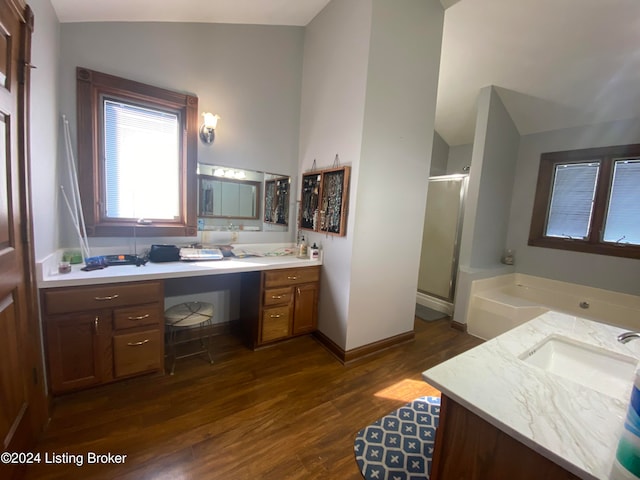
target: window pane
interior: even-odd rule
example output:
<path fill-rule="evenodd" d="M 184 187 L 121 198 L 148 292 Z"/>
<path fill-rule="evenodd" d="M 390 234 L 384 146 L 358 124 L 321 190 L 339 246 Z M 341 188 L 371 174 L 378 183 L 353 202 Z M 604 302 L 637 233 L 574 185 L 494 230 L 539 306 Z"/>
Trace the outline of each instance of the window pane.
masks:
<path fill-rule="evenodd" d="M 631 160 L 619 160 L 615 162 L 610 196 L 603 239 L 605 242 L 626 243 L 640 245 L 640 158 Z"/>
<path fill-rule="evenodd" d="M 176 114 L 105 99 L 104 104 L 105 148 L 105 167 L 106 216 L 110 218 L 142 218 L 172 220 L 179 218 L 180 213 L 179 184 L 179 130 L 180 120 Z"/>
<path fill-rule="evenodd" d="M 599 162 L 590 163 L 562 164 L 555 165 L 554 178 L 551 196 L 551 200 L 545 236 L 556 237 L 580 239 L 584 239 L 589 235 L 594 199 L 599 168 Z"/>

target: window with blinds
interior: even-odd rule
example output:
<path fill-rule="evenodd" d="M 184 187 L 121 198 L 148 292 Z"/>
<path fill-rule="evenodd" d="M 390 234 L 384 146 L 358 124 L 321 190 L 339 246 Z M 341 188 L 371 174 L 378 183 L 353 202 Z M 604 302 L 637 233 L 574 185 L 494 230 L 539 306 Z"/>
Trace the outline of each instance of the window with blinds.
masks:
<path fill-rule="evenodd" d="M 76 76 L 78 147 L 78 174 L 86 227 L 88 236 L 109 237 L 145 236 L 150 237 L 197 236 L 197 178 L 198 100 L 195 96 L 150 85 L 77 66 Z"/>
<path fill-rule="evenodd" d="M 179 132 L 180 120 L 179 115 L 106 98 L 103 105 L 104 117 L 104 150 L 105 214 L 106 218 L 151 219 L 173 220 L 179 217 L 180 199 L 179 183 L 175 180 L 180 176 L 180 141 Z"/>
<path fill-rule="evenodd" d="M 640 245 L 640 159 L 625 160 L 614 161 L 613 179 L 610 192 L 604 230 L 603 241 L 618 244 Z"/>
<path fill-rule="evenodd" d="M 640 258 L 640 144 L 548 153 L 541 155 L 540 166 L 528 245 L 634 258 Z"/>
<path fill-rule="evenodd" d="M 599 163 L 567 164 L 556 165 L 549 214 L 546 229 L 546 235 L 552 237 L 584 239 L 588 237 L 591 224 L 596 187 L 596 183 L 599 169 Z"/>

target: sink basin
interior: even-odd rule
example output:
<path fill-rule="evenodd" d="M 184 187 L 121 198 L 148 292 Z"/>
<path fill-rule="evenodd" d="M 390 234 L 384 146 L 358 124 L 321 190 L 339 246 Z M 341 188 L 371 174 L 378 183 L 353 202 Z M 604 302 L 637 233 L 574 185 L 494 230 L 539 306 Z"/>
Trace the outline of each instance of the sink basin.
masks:
<path fill-rule="evenodd" d="M 519 358 L 528 364 L 533 365 L 555 375 L 616 398 L 625 398 L 630 394 L 634 379 L 637 362 L 634 358 L 576 341 L 569 338 L 557 335 L 551 335 L 534 347 L 520 355 Z"/>

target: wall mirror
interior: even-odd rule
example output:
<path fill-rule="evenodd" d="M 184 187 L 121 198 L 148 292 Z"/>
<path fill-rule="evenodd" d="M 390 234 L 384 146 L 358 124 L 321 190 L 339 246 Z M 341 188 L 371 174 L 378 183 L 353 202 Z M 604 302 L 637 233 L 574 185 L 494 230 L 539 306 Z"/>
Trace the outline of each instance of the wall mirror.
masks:
<path fill-rule="evenodd" d="M 289 209 L 289 194 L 291 181 L 289 177 L 282 177 L 265 180 L 264 220 L 265 223 L 288 225 Z"/>
<path fill-rule="evenodd" d="M 288 231 L 290 197 L 289 193 L 290 177 L 283 175 L 225 166 L 198 163 L 198 206 L 199 228 L 207 230 L 233 229 L 238 228 L 257 231 L 264 230 Z"/>

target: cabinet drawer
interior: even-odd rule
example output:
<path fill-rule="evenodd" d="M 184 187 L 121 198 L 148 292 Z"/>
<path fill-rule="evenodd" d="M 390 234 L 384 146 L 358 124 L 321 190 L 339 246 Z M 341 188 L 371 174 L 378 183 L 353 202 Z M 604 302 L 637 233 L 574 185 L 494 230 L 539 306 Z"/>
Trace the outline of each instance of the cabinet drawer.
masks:
<path fill-rule="evenodd" d="M 121 377 L 156 370 L 160 370 L 162 366 L 162 356 L 163 348 L 161 331 L 157 329 L 135 333 L 116 335 L 113 338 L 114 368 L 115 377 Z"/>
<path fill-rule="evenodd" d="M 72 287 L 57 289 L 45 290 L 43 294 L 45 306 L 45 313 L 50 314 L 55 314 L 108 308 L 154 302 L 162 300 L 162 284 L 158 282 L 137 282 L 125 284 L 114 284 L 86 287 Z"/>
<path fill-rule="evenodd" d="M 133 307 L 128 307 L 115 309 L 113 317 L 114 321 L 114 329 L 118 330 L 123 329 L 139 327 L 149 325 L 159 325 L 160 323 L 161 314 L 160 309 L 157 303 L 152 304 L 141 305 Z"/>
<path fill-rule="evenodd" d="M 287 304 L 291 302 L 292 298 L 292 291 L 291 287 L 283 287 L 285 288 L 273 289 L 268 289 L 264 291 L 263 305 L 267 306 L 272 305 L 283 304 Z"/>
<path fill-rule="evenodd" d="M 261 342 L 267 342 L 273 340 L 284 338 L 290 335 L 290 321 L 291 309 L 289 305 L 285 306 L 268 308 L 263 310 L 263 316 L 261 338 Z"/>
<path fill-rule="evenodd" d="M 288 269 L 276 270 L 264 272 L 264 286 L 268 288 L 269 287 L 288 285 L 292 285 L 319 281 L 320 275 L 320 266 L 311 267 Z"/>

